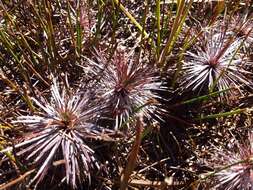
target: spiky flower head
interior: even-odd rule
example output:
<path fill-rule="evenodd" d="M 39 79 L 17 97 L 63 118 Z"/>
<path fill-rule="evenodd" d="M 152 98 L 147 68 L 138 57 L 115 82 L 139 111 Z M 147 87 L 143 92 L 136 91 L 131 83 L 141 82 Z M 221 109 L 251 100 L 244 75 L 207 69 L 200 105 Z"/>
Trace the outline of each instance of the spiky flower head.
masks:
<path fill-rule="evenodd" d="M 37 173 L 32 180 L 31 183 L 36 182 L 36 186 L 44 178 L 53 162 L 59 160 L 63 159 L 65 164 L 65 181 L 73 187 L 71 188 L 77 188 L 79 184 L 89 177 L 90 180 L 90 170 L 100 167 L 94 157 L 94 152 L 87 144 L 87 139 L 97 139 L 104 133 L 103 130 L 94 124 L 94 120 L 98 115 L 98 108 L 91 105 L 90 99 L 88 93 L 82 95 L 78 93 L 72 95 L 64 88 L 60 89 L 59 85 L 54 78 L 51 90 L 51 102 L 44 99 L 40 101 L 33 99 L 34 101 L 41 110 L 41 112 L 35 115 L 29 116 L 21 116 L 13 123 L 24 123 L 31 131 L 31 135 L 27 135 L 25 141 L 24 141 L 14 146 L 17 151 L 17 156 L 22 156 L 26 160 L 31 162 L 38 167 Z M 8 148 L 1 152 L 10 150 L 13 148 Z"/>
<path fill-rule="evenodd" d="M 127 54 L 120 50 L 119 50 L 114 53 L 113 59 L 109 61 L 105 58 L 101 56 L 97 56 L 98 63 L 97 64 L 100 68 L 100 72 L 101 76 L 98 89 L 110 115 L 115 121 L 115 126 L 116 130 L 119 127 L 129 119 L 129 117 L 138 111 L 142 113 L 146 118 L 151 119 L 155 111 L 159 112 L 158 108 L 159 102 L 156 100 L 160 98 L 157 91 L 164 89 L 163 85 L 155 68 L 150 66 L 146 63 L 142 63 L 136 56 L 133 51 Z"/>
<path fill-rule="evenodd" d="M 234 88 L 240 91 L 241 87 L 246 85 L 250 87 L 251 82 L 248 78 L 249 72 L 243 68 L 248 64 L 248 60 L 242 55 L 239 52 L 242 42 L 240 39 L 229 37 L 227 36 L 226 29 L 215 25 L 215 27 L 210 28 L 206 31 L 204 31 L 202 36 L 193 48 L 193 49 L 186 52 L 185 59 L 183 62 L 182 73 L 183 71 L 182 83 L 182 87 L 184 91 L 199 91 L 197 92 L 212 90 L 216 90 L 221 91 Z M 234 90 L 229 91 L 230 94 L 238 93 Z"/>
<path fill-rule="evenodd" d="M 216 150 L 216 155 L 214 153 L 211 165 L 214 165 L 215 171 L 212 179 L 213 188 L 220 190 L 233 190 L 238 189 L 249 190 L 253 188 L 253 150 L 253 134 L 251 133 L 245 143 L 239 144 L 236 140 L 236 146 L 233 147 L 233 150 L 221 149 Z"/>

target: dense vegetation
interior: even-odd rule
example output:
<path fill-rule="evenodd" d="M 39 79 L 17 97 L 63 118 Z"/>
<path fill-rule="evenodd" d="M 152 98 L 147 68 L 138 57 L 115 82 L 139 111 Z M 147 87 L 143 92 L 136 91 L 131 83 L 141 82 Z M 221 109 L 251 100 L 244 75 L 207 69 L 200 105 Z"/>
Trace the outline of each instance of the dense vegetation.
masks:
<path fill-rule="evenodd" d="M 0 0 L 0 189 L 132 189 L 215 189 L 228 190 L 253 188 L 252 164 L 253 136 L 252 129 L 253 47 L 253 6 L 251 1 L 139 0 L 52 0 Z"/>

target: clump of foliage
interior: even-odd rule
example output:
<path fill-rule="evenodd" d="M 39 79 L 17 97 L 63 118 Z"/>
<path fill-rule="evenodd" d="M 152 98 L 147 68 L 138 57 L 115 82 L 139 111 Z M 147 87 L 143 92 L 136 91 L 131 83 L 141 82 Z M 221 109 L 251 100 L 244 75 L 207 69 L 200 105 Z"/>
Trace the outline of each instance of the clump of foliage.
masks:
<path fill-rule="evenodd" d="M 92 189 L 201 189 L 252 189 L 251 171 L 252 167 L 251 151 L 252 147 L 252 44 L 253 31 L 252 26 L 252 3 L 248 1 L 207 1 L 184 0 L 172 1 L 158 0 L 154 1 L 98 0 L 72 1 L 68 0 L 58 1 L 41 0 L 37 1 L 11 1 L 0 1 L 0 189 L 28 189 L 80 189 L 88 187 Z"/>

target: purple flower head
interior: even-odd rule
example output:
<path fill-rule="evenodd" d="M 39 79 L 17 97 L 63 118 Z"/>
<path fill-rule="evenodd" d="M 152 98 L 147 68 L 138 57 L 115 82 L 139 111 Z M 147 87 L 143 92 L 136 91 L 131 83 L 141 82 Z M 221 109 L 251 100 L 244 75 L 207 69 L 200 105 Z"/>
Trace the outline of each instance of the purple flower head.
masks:
<path fill-rule="evenodd" d="M 38 167 L 37 173 L 34 177 L 31 182 L 37 184 L 42 181 L 48 170 L 52 165 L 54 161 L 60 160 L 64 160 L 66 173 L 65 178 L 66 182 L 72 186 L 72 188 L 77 188 L 78 184 L 82 183 L 85 179 L 90 178 L 90 170 L 100 167 L 94 157 L 94 151 L 86 144 L 88 139 L 97 139 L 105 132 L 93 123 L 98 114 L 99 108 L 91 105 L 90 98 L 88 93 L 82 95 L 77 93 L 73 95 L 69 94 L 65 88 L 60 90 L 59 85 L 54 78 L 51 90 L 51 101 L 47 101 L 44 99 L 40 101 L 33 99 L 37 106 L 41 109 L 40 113 L 30 116 L 21 116 L 15 121 L 12 123 L 24 123 L 33 134 L 24 138 L 26 140 L 14 146 L 17 151 L 17 156 L 23 156 L 24 159 L 31 162 Z M 12 148 L 8 148 L 3 151 L 12 150 Z"/>
<path fill-rule="evenodd" d="M 246 85 L 248 86 L 252 85 L 251 81 L 248 79 L 248 75 L 250 72 L 246 71 L 244 68 L 248 63 L 246 58 L 240 54 L 238 50 L 240 49 L 242 43 L 241 39 L 231 38 L 226 35 L 226 30 L 218 27 L 213 27 L 208 30 L 203 32 L 203 36 L 196 44 L 193 49 L 186 52 L 185 59 L 183 62 L 183 67 L 182 69 L 183 73 L 182 88 L 184 91 L 190 91 L 188 90 L 197 91 L 216 90 L 221 91 L 234 88 L 240 91 L 241 87 Z M 238 93 L 233 89 L 227 93 L 233 94 Z"/>
<path fill-rule="evenodd" d="M 165 89 L 163 88 L 162 83 L 157 74 L 157 70 L 153 67 L 151 67 L 146 63 L 140 63 L 135 56 L 133 52 L 127 54 L 121 51 L 116 51 L 111 61 L 102 60 L 104 59 L 99 56 L 97 58 L 99 63 L 98 64 L 101 69 L 101 77 L 99 85 L 99 90 L 105 105 L 108 109 L 107 110 L 115 121 L 115 127 L 116 129 L 128 120 L 135 112 L 140 111 L 146 118 L 151 119 L 156 111 L 158 111 L 159 102 L 156 100 L 160 98 L 157 91 Z"/>
<path fill-rule="evenodd" d="M 252 152 L 253 148 L 253 134 L 251 133 L 248 140 L 243 144 L 238 144 L 234 147 L 234 151 L 224 150 L 219 149 L 215 155 L 213 156 L 214 158 L 212 162 L 216 170 L 213 176 L 212 183 L 214 185 L 214 189 L 230 190 L 239 189 L 243 189 L 245 190 L 253 188 L 253 156 Z"/>

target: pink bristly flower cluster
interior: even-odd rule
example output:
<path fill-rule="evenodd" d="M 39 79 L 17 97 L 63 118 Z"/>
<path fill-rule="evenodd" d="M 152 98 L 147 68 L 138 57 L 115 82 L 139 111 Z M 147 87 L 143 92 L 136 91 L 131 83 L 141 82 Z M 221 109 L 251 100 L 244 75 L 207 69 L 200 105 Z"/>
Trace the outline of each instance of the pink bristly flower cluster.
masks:
<path fill-rule="evenodd" d="M 217 164 L 213 167 L 216 169 L 212 180 L 212 184 L 214 184 L 214 189 L 225 190 L 244 189 L 242 190 L 253 189 L 253 152 L 252 154 L 253 146 L 253 135 L 251 132 L 247 141 L 242 144 L 237 143 L 234 151 L 222 150 L 217 150 L 217 154 L 213 156 L 215 158 L 212 164 Z"/>
<path fill-rule="evenodd" d="M 101 72 L 101 77 L 98 83 L 98 88 L 97 90 L 102 100 L 103 104 L 106 108 L 106 112 L 111 118 L 115 120 L 115 129 L 117 129 L 123 125 L 128 123 L 130 118 L 136 113 L 141 112 L 147 119 L 151 119 L 156 115 L 160 119 L 157 113 L 162 112 L 162 108 L 159 108 L 160 104 L 158 100 L 161 99 L 159 92 L 166 89 L 162 82 L 156 69 L 145 63 L 141 63 L 136 58 L 133 51 L 127 54 L 121 51 L 116 51 L 111 61 L 106 61 L 104 57 L 100 56 L 97 56 L 98 63 L 90 61 L 91 66 L 95 64 L 99 67 L 98 72 Z"/>
<path fill-rule="evenodd" d="M 63 159 L 66 173 L 64 180 L 74 188 L 77 188 L 79 184 L 87 178 L 90 178 L 90 173 L 91 169 L 100 168 L 94 156 L 94 151 L 86 142 L 92 139 L 99 139 L 99 137 L 108 135 L 108 129 L 103 129 L 96 124 L 96 117 L 99 117 L 99 107 L 93 106 L 88 93 L 77 93 L 72 95 L 64 88 L 61 90 L 55 78 L 51 90 L 51 102 L 44 99 L 40 101 L 33 99 L 35 103 L 42 111 L 31 116 L 21 116 L 15 121 L 12 123 L 21 123 L 26 125 L 31 134 L 26 136 L 24 141 L 14 146 L 15 151 L 17 156 L 21 157 L 38 167 L 38 171 L 29 184 L 37 184 L 42 181 L 54 161 Z M 1 151 L 3 153 L 14 149 L 11 147 Z"/>
<path fill-rule="evenodd" d="M 192 50 L 187 51 L 185 54 L 185 58 L 182 69 L 183 73 L 182 82 L 182 89 L 185 91 L 195 91 L 199 92 L 204 91 L 221 91 L 230 90 L 225 93 L 220 94 L 223 95 L 232 95 L 238 93 L 238 92 L 242 93 L 241 89 L 246 86 L 251 87 L 252 83 L 249 79 L 248 75 L 252 74 L 244 68 L 249 64 L 249 60 L 240 51 L 244 41 L 242 38 L 238 38 L 230 36 L 229 33 L 224 26 L 218 23 L 202 32 L 202 36 L 198 38 Z"/>

